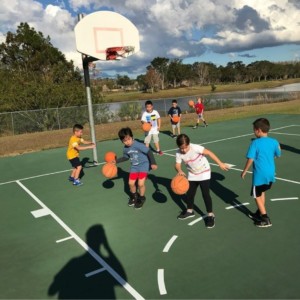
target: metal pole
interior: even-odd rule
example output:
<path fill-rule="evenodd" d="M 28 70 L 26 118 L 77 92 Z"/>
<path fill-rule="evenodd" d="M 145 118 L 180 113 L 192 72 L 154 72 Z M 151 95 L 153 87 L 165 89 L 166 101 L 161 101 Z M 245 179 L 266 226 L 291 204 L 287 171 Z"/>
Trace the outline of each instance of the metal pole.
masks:
<path fill-rule="evenodd" d="M 82 61 L 84 74 L 84 78 L 86 90 L 88 108 L 89 118 L 90 127 L 91 137 L 92 142 L 96 144 L 95 128 L 94 121 L 91 92 L 90 84 L 89 67 L 89 62 L 93 61 L 96 59 L 87 56 L 87 55 L 82 54 Z M 97 147 L 96 147 L 94 148 L 93 149 L 93 162 L 96 163 L 98 162 L 97 151 Z M 78 21 L 79 21 L 84 17 L 83 14 L 79 14 L 78 17 Z"/>

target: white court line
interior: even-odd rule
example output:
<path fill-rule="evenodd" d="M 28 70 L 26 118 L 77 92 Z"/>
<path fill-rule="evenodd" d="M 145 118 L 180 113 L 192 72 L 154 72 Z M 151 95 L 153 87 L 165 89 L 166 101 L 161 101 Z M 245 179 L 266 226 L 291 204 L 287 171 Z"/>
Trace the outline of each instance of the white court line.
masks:
<path fill-rule="evenodd" d="M 73 239 L 73 236 L 69 236 L 69 237 L 64 238 L 56 241 L 56 243 L 60 243 L 70 239 Z"/>
<path fill-rule="evenodd" d="M 18 182 L 16 181 L 21 181 L 38 178 L 41 177 L 53 175 L 61 173 L 69 172 L 72 170 L 70 169 L 66 170 L 64 170 L 55 172 L 38 175 L 25 178 L 21 178 L 16 180 L 13 180 L 5 182 L 0 183 L 0 186 L 3 185 Z M 200 144 L 203 145 L 217 142 L 224 141 L 234 139 L 247 136 L 253 135 L 253 133 L 248 133 L 250 134 L 247 134 L 231 137 L 213 141 L 206 142 Z M 278 127 L 280 128 L 275 128 L 269 131 L 271 132 L 282 129 L 296 126 L 300 126 L 300 125 L 287 125 L 289 126 Z M 165 150 L 164 153 L 166 155 L 171 155 L 167 153 L 165 153 L 177 150 L 179 149 L 177 148 L 173 149 Z M 107 163 L 105 162 L 100 162 L 102 163 L 97 163 L 97 165 L 101 165 Z"/>
<path fill-rule="evenodd" d="M 291 197 L 289 198 L 274 198 L 269 200 L 272 201 L 278 201 L 293 200 L 297 200 L 300 198 L 296 197 Z"/>
<path fill-rule="evenodd" d="M 300 136 L 300 134 L 293 134 L 285 133 L 273 132 L 273 134 L 283 135 L 296 136 Z"/>
<path fill-rule="evenodd" d="M 105 268 L 101 268 L 96 270 L 85 274 L 85 277 L 90 277 L 97 274 L 102 272 L 106 270 Z"/>
<path fill-rule="evenodd" d="M 158 269 L 157 277 L 158 279 L 158 284 L 160 295 L 164 295 L 168 293 L 167 292 L 165 287 L 164 276 L 164 269 Z"/>
<path fill-rule="evenodd" d="M 127 282 L 114 270 L 91 248 L 72 230 L 53 212 L 37 197 L 25 186 L 19 181 L 17 179 L 16 183 L 34 200 L 43 208 L 49 210 L 50 214 L 56 222 L 68 232 L 77 242 L 79 244 L 100 264 L 129 292 L 135 299 L 144 299 L 131 285 Z"/>
<path fill-rule="evenodd" d="M 168 252 L 170 248 L 174 242 L 176 240 L 178 236 L 174 235 L 173 235 L 166 245 L 163 250 L 163 252 Z"/>
<path fill-rule="evenodd" d="M 192 226 L 197 223 L 204 219 L 205 219 L 206 216 L 205 216 L 198 218 L 193 221 L 187 224 L 190 226 Z"/>
<path fill-rule="evenodd" d="M 36 211 L 31 211 L 31 214 L 36 218 L 38 218 L 49 215 L 50 213 L 49 209 L 45 208 L 41 208 L 43 209 L 34 210 Z"/>
<path fill-rule="evenodd" d="M 235 204 L 236 205 L 226 207 L 225 209 L 227 209 L 227 210 L 242 206 L 250 205 L 250 203 L 246 202 L 247 203 Z"/>

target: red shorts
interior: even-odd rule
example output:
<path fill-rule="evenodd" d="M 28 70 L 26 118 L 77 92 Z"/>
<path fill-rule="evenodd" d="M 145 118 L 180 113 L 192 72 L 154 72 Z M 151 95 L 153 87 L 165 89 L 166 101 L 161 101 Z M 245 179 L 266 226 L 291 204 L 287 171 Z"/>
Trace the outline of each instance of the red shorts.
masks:
<path fill-rule="evenodd" d="M 129 178 L 130 180 L 145 179 L 147 178 L 148 173 L 144 172 L 134 172 L 136 173 L 131 173 L 129 174 Z"/>

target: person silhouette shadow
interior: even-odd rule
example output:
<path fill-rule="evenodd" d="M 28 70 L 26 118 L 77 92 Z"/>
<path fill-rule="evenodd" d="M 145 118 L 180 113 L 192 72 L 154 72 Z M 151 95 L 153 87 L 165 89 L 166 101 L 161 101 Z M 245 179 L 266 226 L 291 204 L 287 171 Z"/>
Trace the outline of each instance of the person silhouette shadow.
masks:
<path fill-rule="evenodd" d="M 99 256 L 117 273 L 126 281 L 127 280 L 125 272 L 121 264 L 110 247 L 107 240 L 103 226 L 99 224 L 90 227 L 86 234 L 86 242 L 91 250 L 89 250 L 81 256 L 73 258 L 55 275 L 53 280 L 48 289 L 48 295 L 53 296 L 57 294 L 58 299 L 116 299 L 115 288 L 116 286 L 120 286 L 120 284 L 109 272 L 92 257 L 91 252 Z"/>

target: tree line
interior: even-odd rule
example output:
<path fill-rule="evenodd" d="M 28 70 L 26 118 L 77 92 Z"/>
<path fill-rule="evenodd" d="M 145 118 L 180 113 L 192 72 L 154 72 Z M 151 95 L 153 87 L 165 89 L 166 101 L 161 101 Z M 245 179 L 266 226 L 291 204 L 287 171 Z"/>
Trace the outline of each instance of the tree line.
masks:
<path fill-rule="evenodd" d="M 45 37 L 42 33 L 37 31 L 26 23 L 20 23 L 15 33 L 7 32 L 6 41 L 0 44 L 0 112 L 5 112 L 21 110 L 28 110 L 85 105 L 86 99 L 82 73 L 75 67 L 73 61 L 67 61 L 63 53 L 53 46 L 49 36 Z M 300 62 L 282 62 L 274 63 L 267 61 L 257 61 L 247 65 L 240 61 L 230 62 L 225 66 L 217 66 L 213 63 L 201 62 L 196 62 L 192 64 L 183 64 L 181 59 L 171 59 L 163 57 L 156 57 L 151 61 L 144 74 L 140 75 L 135 79 L 131 79 L 126 75 L 117 75 L 116 79 L 106 78 L 97 78 L 96 68 L 91 68 L 92 90 L 93 100 L 95 104 L 104 102 L 104 91 L 123 88 L 149 92 L 154 92 L 161 89 L 174 88 L 179 86 L 210 85 L 213 92 L 218 84 L 254 82 L 264 80 L 274 80 L 300 77 Z"/>

